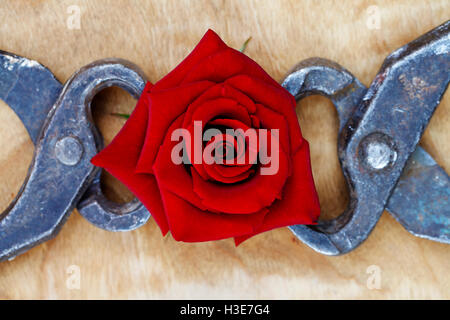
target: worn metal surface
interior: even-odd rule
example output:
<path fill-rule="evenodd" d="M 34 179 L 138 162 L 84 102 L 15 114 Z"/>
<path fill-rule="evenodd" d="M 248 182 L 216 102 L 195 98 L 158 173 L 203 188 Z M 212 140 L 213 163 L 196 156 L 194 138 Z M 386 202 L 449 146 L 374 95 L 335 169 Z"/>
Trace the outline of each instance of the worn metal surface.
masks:
<path fill-rule="evenodd" d="M 118 204 L 107 199 L 102 192 L 100 182 L 100 176 L 101 172 L 99 169 L 96 175 L 77 207 L 79 212 L 90 222 L 96 226 L 109 231 L 130 231 L 140 227 L 146 223 L 152 214 L 143 206 L 141 202 L 135 199 L 128 203 L 122 204 Z M 127 66 L 123 67 L 134 71 L 134 77 L 122 83 L 117 83 L 116 85 L 125 89 L 137 100 L 140 96 L 147 80 L 142 71 L 136 66 L 127 62 Z M 103 147 L 103 138 L 99 143 L 99 152 Z"/>
<path fill-rule="evenodd" d="M 49 70 L 35 61 L 6 52 L 0 50 L 0 98 L 10 106 L 20 118 L 28 132 L 32 141 L 36 144 L 41 129 L 51 109 L 61 92 L 63 87 Z M 87 194 L 83 197 L 84 201 L 78 206 L 79 211 L 88 220 L 100 228 L 112 231 L 126 231 L 135 229 L 145 223 L 150 217 L 149 212 L 136 200 L 129 203 L 120 205 L 106 199 L 102 194 L 99 182 L 100 172 L 94 183 L 88 190 Z M 63 163 L 67 165 L 74 165 L 80 161 L 83 153 L 82 145 L 73 137 L 67 137 L 58 141 L 55 147 L 56 157 Z M 133 67 L 137 75 L 131 94 L 136 98 L 139 97 L 146 81 L 145 75 L 135 66 Z M 99 142 L 100 149 L 103 142 Z"/>
<path fill-rule="evenodd" d="M 95 94 L 107 86 L 120 86 L 136 97 L 143 89 L 143 76 L 137 67 L 124 60 L 114 59 L 105 59 L 91 64 L 83 68 L 68 80 L 43 125 L 40 137 L 36 142 L 35 154 L 27 177 L 22 188 L 14 201 L 0 216 L 0 261 L 12 258 L 34 246 L 55 236 L 98 172 L 89 161 L 102 146 L 102 139 L 92 120 L 90 112 L 90 103 Z"/>
<path fill-rule="evenodd" d="M 32 141 L 36 144 L 41 129 L 45 121 L 52 106 L 53 106 L 62 90 L 62 85 L 47 68 L 35 61 L 0 50 L 0 98 L 12 108 L 21 120 L 27 130 Z"/>
<path fill-rule="evenodd" d="M 334 63 L 320 59 L 310 59 L 297 66 L 286 78 L 283 85 L 298 99 L 310 94 L 321 94 L 329 97 L 337 108 L 340 121 L 338 144 L 338 154 L 350 192 L 350 202 L 348 208 L 336 219 L 321 222 L 316 226 L 291 226 L 290 228 L 298 238 L 317 251 L 329 255 L 337 255 L 351 251 L 366 239 L 379 219 L 410 155 L 415 150 L 423 131 L 440 101 L 448 85 L 450 74 L 450 40 L 449 36 L 450 22 L 447 22 L 391 54 L 385 61 L 373 83 L 367 91 L 351 74 Z M 428 219 L 427 227 L 419 228 L 416 223 L 406 220 L 412 215 L 420 216 L 421 211 L 427 211 L 427 207 L 422 204 L 413 212 L 409 211 L 412 207 L 394 205 L 395 216 L 411 233 L 445 242 L 448 237 L 448 214 L 442 209 L 439 217 L 435 218 L 435 214 L 421 215 L 422 219 Z M 448 207 L 448 184 L 438 184 L 433 187 L 440 190 L 424 191 L 420 198 L 425 202 L 434 201 L 442 201 L 444 207 Z M 408 190 L 401 184 L 397 196 L 407 198 Z M 408 182 L 420 184 L 422 180 L 412 180 Z M 418 149 L 417 154 L 426 154 L 423 149 Z M 422 163 L 416 161 L 416 165 L 422 167 Z M 442 168 L 440 173 L 446 175 Z"/>
<path fill-rule="evenodd" d="M 138 228 L 146 223 L 150 217 L 149 211 L 143 206 L 141 202 L 136 199 L 126 204 L 118 204 L 107 199 L 102 193 L 100 183 L 100 176 L 98 175 L 84 195 L 82 201 L 78 204 L 78 209 L 83 216 L 89 221 L 100 228 L 110 231 L 129 231 Z"/>
<path fill-rule="evenodd" d="M 387 203 L 387 209 L 408 231 L 417 236 L 445 243 L 450 243 L 450 179 L 445 170 L 438 166 L 434 159 L 419 146 L 411 156 L 406 165 L 401 177 Z"/>

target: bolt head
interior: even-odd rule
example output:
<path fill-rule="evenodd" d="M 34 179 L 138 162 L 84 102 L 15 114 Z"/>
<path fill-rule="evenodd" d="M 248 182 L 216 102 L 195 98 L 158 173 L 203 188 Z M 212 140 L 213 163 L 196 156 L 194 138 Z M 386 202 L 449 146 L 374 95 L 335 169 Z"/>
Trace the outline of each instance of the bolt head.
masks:
<path fill-rule="evenodd" d="M 382 133 L 373 133 L 365 137 L 361 142 L 359 148 L 359 159 L 366 168 L 372 171 L 376 171 L 385 169 L 390 167 L 394 164 L 397 159 L 397 152 L 392 138 Z"/>
<path fill-rule="evenodd" d="M 80 142 L 78 138 L 71 136 L 67 136 L 57 141 L 55 148 L 55 154 L 57 159 L 63 164 L 69 166 L 73 166 L 79 163 L 84 152 L 82 143 Z"/>

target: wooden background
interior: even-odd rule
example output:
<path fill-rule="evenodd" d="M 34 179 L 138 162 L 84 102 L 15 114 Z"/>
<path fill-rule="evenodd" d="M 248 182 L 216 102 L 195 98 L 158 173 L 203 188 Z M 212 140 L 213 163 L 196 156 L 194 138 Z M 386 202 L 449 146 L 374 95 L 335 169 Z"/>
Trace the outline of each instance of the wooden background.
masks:
<path fill-rule="evenodd" d="M 339 257 L 327 257 L 314 252 L 295 238 L 286 227 L 257 236 L 235 249 L 232 240 L 195 244 L 176 243 L 170 236 L 163 238 L 153 220 L 140 229 L 129 233 L 110 233 L 94 227 L 74 211 L 58 237 L 9 262 L 0 263 L 0 299 L 89 298 L 334 298 L 450 298 L 450 246 L 414 237 L 404 230 L 388 213 L 384 213 L 370 238 L 352 253 Z M 0 48 L 39 61 L 50 68 L 62 83 L 80 67 L 97 59 L 108 57 L 126 58 L 138 64 L 153 82 L 164 76 L 186 56 L 208 28 L 213 28 L 231 46 L 239 48 L 248 36 L 253 36 L 246 53 L 260 64 L 276 79 L 281 80 L 286 71 L 302 59 L 319 56 L 337 61 L 355 74 L 364 84 L 369 85 L 386 55 L 448 19 L 450 15 L 449 0 L 417 1 L 193 1 L 96 1 L 23 1 L 1 1 L 0 8 Z M 334 109 L 325 98 L 311 97 L 299 103 L 298 116 L 304 134 L 311 144 L 313 170 L 325 218 L 338 215 L 345 206 L 348 196 L 336 153 L 337 118 Z M 33 146 L 23 126 L 11 110 L 1 101 L 0 112 L 0 211 L 4 209 L 18 192 L 32 158 Z M 421 143 L 446 170 L 450 172 L 450 96 L 448 92 L 429 125 Z M 131 112 L 135 102 L 119 89 L 108 89 L 95 98 L 95 118 L 108 143 L 123 124 L 124 120 L 111 116 L 110 112 Z M 125 188 L 111 177 L 105 175 L 104 186 L 109 197 L 119 201 L 129 200 L 131 196 Z M 371 275 L 366 271 L 370 265 L 380 271 L 381 281 L 379 290 L 367 285 Z M 70 11 L 71 4 L 80 7 L 80 29 L 71 29 L 74 11 Z M 76 284 L 77 269 L 80 276 L 79 289 Z M 373 23 L 379 15 L 379 29 Z"/>

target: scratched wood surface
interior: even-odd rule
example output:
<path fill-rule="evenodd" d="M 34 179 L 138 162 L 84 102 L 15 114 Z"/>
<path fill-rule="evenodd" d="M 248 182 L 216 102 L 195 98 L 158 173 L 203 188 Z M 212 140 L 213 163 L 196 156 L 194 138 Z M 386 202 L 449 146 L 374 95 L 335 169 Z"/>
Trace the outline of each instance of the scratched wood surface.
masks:
<path fill-rule="evenodd" d="M 414 237 L 406 232 L 386 211 L 367 241 L 352 253 L 339 257 L 327 257 L 314 252 L 295 238 L 286 227 L 257 236 L 236 248 L 232 240 L 195 244 L 176 243 L 170 236 L 162 237 L 153 220 L 134 232 L 112 233 L 93 227 L 75 211 L 56 238 L 11 261 L 0 264 L 0 299 L 93 298 L 327 298 L 427 298 L 450 299 L 450 246 Z M 126 58 L 139 65 L 153 82 L 164 76 L 186 56 L 208 28 L 213 28 L 229 45 L 239 48 L 248 36 L 253 36 L 246 53 L 260 64 L 276 79 L 281 80 L 286 71 L 302 59 L 319 56 L 337 61 L 356 75 L 364 84 L 369 85 L 387 54 L 448 19 L 450 15 L 449 0 L 417 1 L 180 1 L 36 1 L 1 1 L 0 8 L 0 48 L 39 61 L 50 68 L 62 83 L 80 67 L 97 59 L 108 57 Z M 311 144 L 313 170 L 325 218 L 337 216 L 345 206 L 348 196 L 336 153 L 337 115 L 329 101 L 319 97 L 311 97 L 298 104 L 298 116 L 304 134 Z M 19 190 L 33 156 L 33 146 L 21 122 L 4 103 L 0 102 L 0 211 L 7 207 Z M 450 172 L 450 96 L 447 92 L 420 142 L 446 170 Z M 125 121 L 111 115 L 110 112 L 131 112 L 135 101 L 118 89 L 109 89 L 99 94 L 94 101 L 94 116 L 108 143 Z M 109 197 L 118 201 L 127 201 L 133 196 L 112 177 L 105 175 L 104 187 Z M 77 7 L 80 14 L 77 28 Z"/>

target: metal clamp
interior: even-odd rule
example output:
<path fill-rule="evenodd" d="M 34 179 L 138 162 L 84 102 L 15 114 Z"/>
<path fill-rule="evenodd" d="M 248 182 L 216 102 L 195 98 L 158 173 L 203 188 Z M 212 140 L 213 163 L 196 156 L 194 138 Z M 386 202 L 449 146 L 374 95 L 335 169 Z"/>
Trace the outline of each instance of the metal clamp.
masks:
<path fill-rule="evenodd" d="M 119 86 L 137 98 L 142 91 L 145 83 L 145 78 L 136 66 L 126 61 L 118 59 L 107 59 L 95 62 L 81 69 L 68 80 L 51 109 L 46 108 L 46 103 L 54 97 L 59 89 L 58 83 L 47 69 L 35 62 L 20 57 L 13 61 L 5 53 L 2 59 L 8 59 L 13 66 L 5 70 L 15 72 L 16 80 L 9 85 L 0 85 L 4 99 L 22 119 L 36 146 L 33 160 L 27 177 L 18 195 L 11 205 L 0 216 L 0 261 L 11 258 L 55 236 L 98 173 L 89 160 L 102 148 L 102 139 L 91 118 L 90 105 L 93 97 L 101 90 L 110 86 Z M 45 85 L 51 84 L 54 90 L 49 94 L 42 93 L 46 98 L 39 104 L 33 106 L 42 106 L 42 110 L 36 110 L 36 120 L 28 114 L 30 106 L 16 96 L 22 92 L 23 85 L 27 82 L 33 83 L 33 79 L 21 75 L 27 72 L 29 76 L 35 75 L 46 80 Z M 120 228 L 114 223 L 103 225 L 101 221 L 90 221 L 100 227 L 121 229 L 125 229 L 123 222 Z M 136 211 L 133 203 L 124 205 L 126 215 L 134 215 Z M 39 87 L 32 86 L 29 103 L 34 101 L 34 95 L 39 96 Z M 42 130 L 37 140 L 36 137 L 36 122 L 43 118 Z M 101 205 L 102 197 L 99 192 L 90 203 L 99 203 L 99 208 L 110 209 Z M 81 213 L 87 212 L 85 217 L 92 218 L 89 207 L 81 206 Z M 140 218 L 142 224 L 151 216 L 147 210 L 146 219 Z M 30 72 L 22 69 L 26 67 L 33 68 Z M 48 112 L 47 117 L 42 117 L 42 112 Z M 137 215 L 143 216 L 142 211 L 138 210 Z M 131 228 L 137 227 L 136 223 L 131 223 Z"/>
<path fill-rule="evenodd" d="M 450 244 L 450 205 L 439 206 L 439 213 L 433 201 L 443 201 L 449 205 L 450 181 L 448 176 L 423 149 L 416 146 L 435 109 L 439 103 L 450 81 L 450 21 L 391 54 L 386 60 L 368 91 L 351 73 L 331 61 L 320 59 L 309 59 L 299 64 L 284 80 L 283 86 L 298 99 L 311 94 L 319 94 L 329 97 L 337 109 L 340 120 L 338 144 L 338 155 L 350 192 L 350 202 L 348 208 L 338 218 L 320 222 L 317 226 L 311 227 L 300 225 L 290 227 L 291 231 L 301 240 L 318 252 L 329 255 L 339 255 L 353 250 L 367 238 L 386 207 L 408 230 L 417 235 Z M 416 149 L 407 167 L 426 174 L 411 180 L 408 170 L 400 177 L 408 159 Z M 414 207 L 407 204 L 414 196 L 415 189 L 411 190 L 410 186 L 423 184 L 430 187 L 417 189 L 423 192 L 416 200 Z M 434 178 L 434 186 L 429 185 Z"/>

